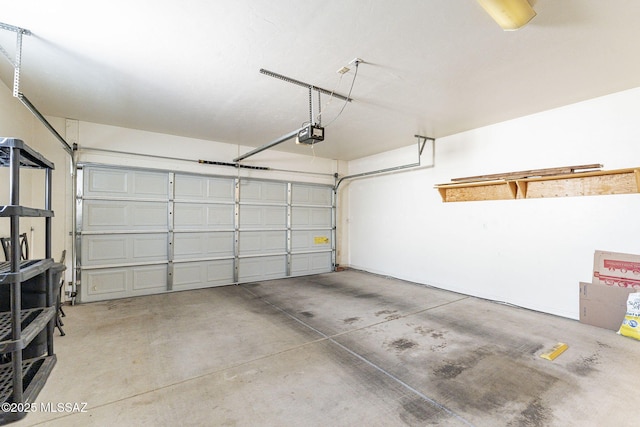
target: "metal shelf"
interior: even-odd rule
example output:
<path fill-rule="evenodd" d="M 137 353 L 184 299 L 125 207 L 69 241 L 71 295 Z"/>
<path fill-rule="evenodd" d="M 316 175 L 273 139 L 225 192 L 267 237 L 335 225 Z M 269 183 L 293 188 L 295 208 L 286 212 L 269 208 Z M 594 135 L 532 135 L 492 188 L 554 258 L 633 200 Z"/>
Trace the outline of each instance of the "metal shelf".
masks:
<path fill-rule="evenodd" d="M 3 310 L 11 310 L 0 313 L 0 351 L 4 364 L 0 365 L 0 403 L 14 403 L 21 412 L 10 412 L 0 411 L 0 425 L 20 419 L 27 415 L 28 406 L 23 406 L 33 402 L 44 385 L 56 361 L 53 345 L 54 318 L 58 309 L 54 302 L 52 276 L 53 261 L 51 257 L 51 224 L 53 213 L 51 209 L 52 191 L 52 172 L 54 165 L 19 139 L 13 138 L 0 138 L 0 165 L 10 168 L 9 191 L 9 204 L 0 206 L 0 216 L 10 219 L 11 261 L 0 263 L 0 283 L 3 293 L 3 306 Z M 35 260 L 20 260 L 19 234 L 21 217 L 43 217 L 45 224 L 45 259 Z M 45 210 L 20 206 L 20 172 L 22 168 L 43 169 L 45 173 Z M 37 300 L 24 299 L 23 292 L 30 292 L 30 287 L 37 288 L 37 294 L 44 287 L 44 301 L 38 296 Z M 46 343 L 46 350 L 41 349 Z"/>
<path fill-rule="evenodd" d="M 16 281 L 23 282 L 32 278 L 48 270 L 53 264 L 53 259 L 42 259 L 38 260 L 22 260 L 20 263 L 20 272 L 11 272 L 11 262 L 0 262 L 0 285 L 12 283 Z"/>
<path fill-rule="evenodd" d="M 20 315 L 22 332 L 21 339 L 16 341 L 12 339 L 12 327 L 11 312 L 0 312 L 0 354 L 4 354 L 26 348 L 36 335 L 44 329 L 56 313 L 56 307 L 50 307 L 22 310 Z"/>
<path fill-rule="evenodd" d="M 22 140 L 15 138 L 0 138 L 0 166 L 10 166 L 10 153 L 12 149 L 20 149 L 20 167 L 43 169 L 53 169 L 54 165 L 40 154 L 29 147 Z"/>
<path fill-rule="evenodd" d="M 23 395 L 23 402 L 29 403 L 33 403 L 35 399 L 43 387 L 46 381 L 57 361 L 56 355 L 48 356 L 25 360 L 22 364 L 22 379 L 24 392 Z M 0 365 L 0 404 L 5 403 L 17 403 L 12 400 L 12 392 L 13 374 L 12 363 Z M 6 412 L 0 411 L 0 424 L 4 424 L 24 418 L 27 412 Z"/>
<path fill-rule="evenodd" d="M 23 217 L 53 217 L 54 215 L 53 211 L 44 209 L 31 208 L 22 206 L 10 205 L 0 206 L 0 217 L 20 216 Z"/>

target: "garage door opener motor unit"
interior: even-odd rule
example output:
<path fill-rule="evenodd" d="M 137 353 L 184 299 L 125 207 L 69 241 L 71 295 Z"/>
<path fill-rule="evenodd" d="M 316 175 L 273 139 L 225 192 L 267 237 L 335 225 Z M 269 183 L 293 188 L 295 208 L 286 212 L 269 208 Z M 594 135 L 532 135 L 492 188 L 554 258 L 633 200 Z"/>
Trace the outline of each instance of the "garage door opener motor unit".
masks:
<path fill-rule="evenodd" d="M 324 141 L 324 128 L 313 124 L 310 124 L 299 130 L 297 135 L 296 142 L 298 144 L 312 145 L 316 143 Z"/>

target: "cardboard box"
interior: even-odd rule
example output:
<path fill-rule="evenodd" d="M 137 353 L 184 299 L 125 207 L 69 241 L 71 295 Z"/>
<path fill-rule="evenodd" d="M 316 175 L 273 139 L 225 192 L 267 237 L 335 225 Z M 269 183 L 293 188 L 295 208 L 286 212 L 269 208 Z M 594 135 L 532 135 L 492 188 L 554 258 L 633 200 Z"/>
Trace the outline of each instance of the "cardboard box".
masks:
<path fill-rule="evenodd" d="M 613 286 L 640 289 L 640 255 L 600 251 L 595 251 L 594 259 L 593 282 L 597 284 L 603 284 Z"/>
<path fill-rule="evenodd" d="M 627 299 L 629 294 L 635 292 L 635 289 L 631 288 L 611 286 L 593 283 L 588 283 L 580 282 L 580 322 L 583 323 L 608 329 L 618 331 L 621 325 L 625 315 L 627 307 Z"/>

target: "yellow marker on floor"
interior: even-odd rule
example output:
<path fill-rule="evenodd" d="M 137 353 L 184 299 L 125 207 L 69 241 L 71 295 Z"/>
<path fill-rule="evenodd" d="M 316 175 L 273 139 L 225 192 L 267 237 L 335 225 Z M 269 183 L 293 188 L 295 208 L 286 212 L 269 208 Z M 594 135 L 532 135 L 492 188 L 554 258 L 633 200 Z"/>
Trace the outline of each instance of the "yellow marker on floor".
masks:
<path fill-rule="evenodd" d="M 554 346 L 552 350 L 546 353 L 541 354 L 540 357 L 549 360 L 553 361 L 556 358 L 566 350 L 568 349 L 568 345 L 564 343 L 559 343 L 555 346 Z"/>

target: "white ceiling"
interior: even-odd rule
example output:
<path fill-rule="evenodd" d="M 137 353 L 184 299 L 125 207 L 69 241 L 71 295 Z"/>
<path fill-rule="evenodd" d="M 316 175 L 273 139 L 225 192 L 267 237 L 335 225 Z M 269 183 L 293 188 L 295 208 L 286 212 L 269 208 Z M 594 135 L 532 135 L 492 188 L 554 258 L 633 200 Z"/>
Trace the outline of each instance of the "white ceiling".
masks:
<path fill-rule="evenodd" d="M 209 140 L 259 146 L 294 130 L 309 120 L 308 90 L 258 73 L 263 68 L 346 95 L 353 79 L 355 68 L 341 78 L 336 71 L 357 57 L 363 59 L 353 86 L 352 101 L 330 125 L 344 103 L 335 98 L 322 110 L 327 138 L 314 149 L 316 156 L 348 160 L 415 143 L 414 134 L 439 137 L 635 87 L 640 86 L 640 0 L 536 0 L 537 18 L 517 32 L 503 32 L 474 0 L 252 0 L 111 0 L 107 1 L 65 0 L 60 1 L 2 0 L 0 21 L 31 30 L 33 35 L 24 38 L 21 90 L 43 114 Z M 13 72 L 8 61 L 0 60 L 0 77 L 11 88 Z M 15 33 L 0 30 L 0 44 L 13 53 Z M 310 147 L 296 146 L 292 139 L 274 149 L 310 154 Z"/>

